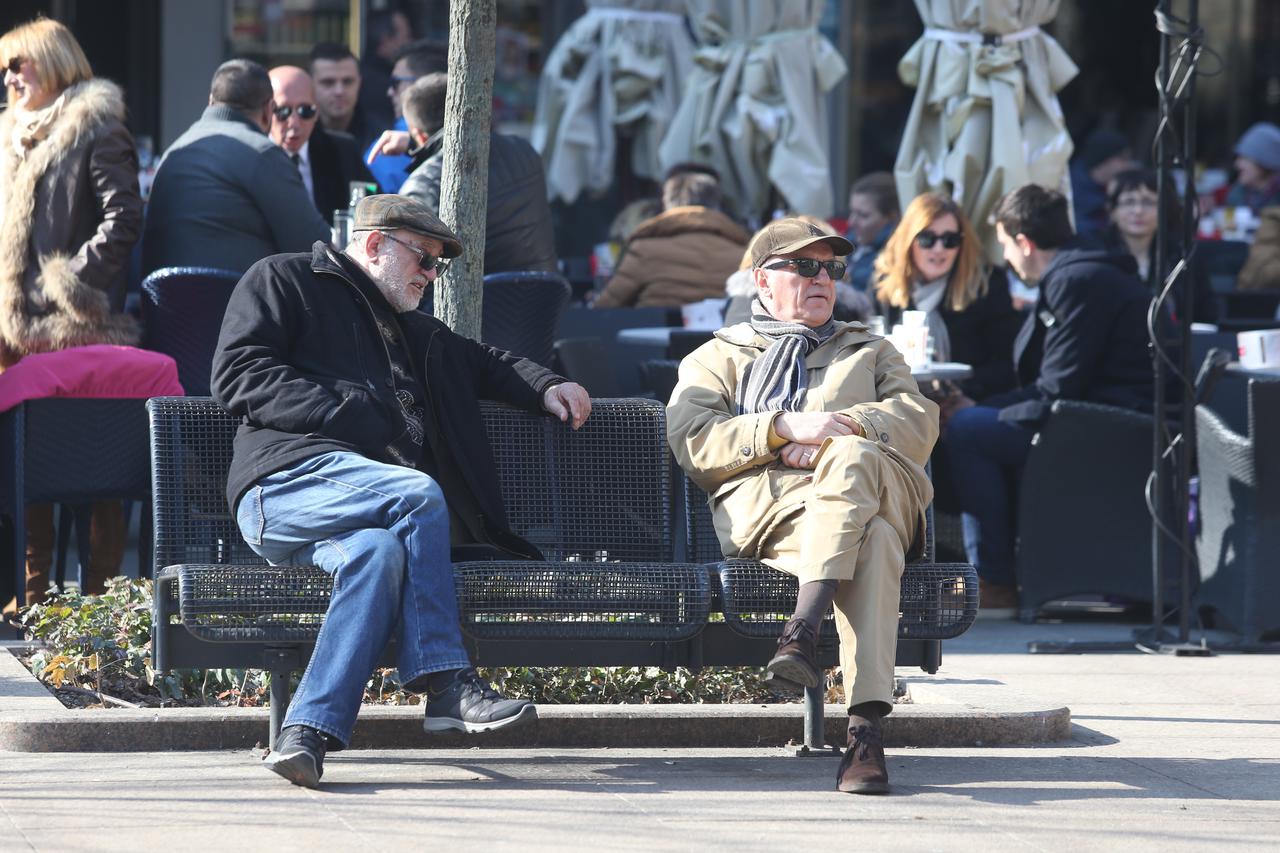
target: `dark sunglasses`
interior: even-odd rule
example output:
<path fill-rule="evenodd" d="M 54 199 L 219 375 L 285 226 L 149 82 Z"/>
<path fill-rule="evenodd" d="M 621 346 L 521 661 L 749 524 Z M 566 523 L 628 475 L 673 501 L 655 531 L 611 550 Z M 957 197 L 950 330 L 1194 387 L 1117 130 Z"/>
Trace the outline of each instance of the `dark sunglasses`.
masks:
<path fill-rule="evenodd" d="M 796 259 L 785 259 L 769 265 L 764 269 L 778 270 L 793 266 L 797 274 L 806 278 L 817 278 L 821 269 L 826 269 L 831 279 L 838 280 L 843 277 L 847 268 L 846 262 L 836 259 L 824 261 L 807 258 L 800 258 Z"/>
<path fill-rule="evenodd" d="M 384 231 L 379 231 L 382 236 L 405 247 L 418 256 L 420 268 L 426 271 L 434 268 L 438 277 L 442 275 L 449 269 L 450 261 L 437 258 L 405 241 L 399 239 Z"/>
<path fill-rule="evenodd" d="M 303 120 L 309 120 L 315 117 L 317 113 L 317 107 L 313 104 L 301 104 L 296 107 L 288 106 L 273 106 L 272 111 L 275 118 L 282 122 L 287 120 L 295 109 L 299 118 Z"/>
<path fill-rule="evenodd" d="M 26 61 L 24 57 L 13 57 L 8 62 L 6 67 L 9 72 L 15 75 L 20 73 L 22 64 Z"/>
<path fill-rule="evenodd" d="M 916 235 L 915 240 L 922 249 L 931 249 L 936 243 L 940 241 L 944 249 L 952 250 L 958 248 L 962 242 L 962 233 L 955 231 L 940 233 L 925 230 Z"/>

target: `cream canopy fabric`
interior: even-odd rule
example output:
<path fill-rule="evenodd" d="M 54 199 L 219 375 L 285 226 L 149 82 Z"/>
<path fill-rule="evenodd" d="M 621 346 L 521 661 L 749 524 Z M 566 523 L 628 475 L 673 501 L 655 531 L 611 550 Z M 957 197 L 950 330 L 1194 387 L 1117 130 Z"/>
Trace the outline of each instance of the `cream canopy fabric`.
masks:
<path fill-rule="evenodd" d="M 1001 195 L 1030 182 L 1070 193 L 1066 167 L 1073 148 L 1056 95 L 1079 71 L 1058 43 L 1038 28 L 1055 17 L 1060 0 L 914 0 L 927 30 L 898 63 L 900 79 L 917 90 L 894 168 L 900 201 L 905 205 L 919 193 L 930 190 L 950 190 L 986 241 L 990 258 L 997 260 L 1000 254 L 988 218 Z"/>
<path fill-rule="evenodd" d="M 595 192 L 606 190 L 615 178 L 616 132 L 633 136 L 632 169 L 639 176 L 656 179 L 663 174 L 658 159 L 658 146 L 677 108 L 682 81 L 690 71 L 694 46 L 685 26 L 682 0 L 587 0 L 588 10 L 558 40 L 547 58 L 541 77 L 531 143 L 544 156 L 549 196 L 573 202 L 582 191 Z"/>
<path fill-rule="evenodd" d="M 846 67 L 836 48 L 815 29 L 825 4 L 822 0 L 687 0 L 687 8 L 699 44 L 676 116 L 659 152 L 664 169 L 685 160 L 710 164 L 720 172 L 725 196 L 746 216 L 756 218 L 768 215 L 770 184 L 777 188 L 789 209 L 826 218 L 833 213 L 833 195 L 827 154 L 828 124 L 825 94 L 845 75 Z"/>

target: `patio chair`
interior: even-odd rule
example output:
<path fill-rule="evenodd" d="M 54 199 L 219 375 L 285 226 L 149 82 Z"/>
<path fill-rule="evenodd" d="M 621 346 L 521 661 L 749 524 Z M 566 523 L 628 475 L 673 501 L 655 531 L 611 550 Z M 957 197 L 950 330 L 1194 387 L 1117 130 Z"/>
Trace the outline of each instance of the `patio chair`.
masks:
<path fill-rule="evenodd" d="M 562 275 L 551 272 L 529 271 L 496 273 L 485 276 L 482 309 L 481 340 L 490 345 L 530 359 L 548 367 L 552 364 L 559 322 L 569 302 L 571 287 Z"/>
<path fill-rule="evenodd" d="M 143 347 L 169 355 L 177 362 L 180 382 L 187 395 L 202 396 L 209 394 L 212 361 L 227 304 L 240 275 L 234 271 L 197 267 L 173 267 L 155 270 L 142 283 L 142 303 L 144 327 Z"/>

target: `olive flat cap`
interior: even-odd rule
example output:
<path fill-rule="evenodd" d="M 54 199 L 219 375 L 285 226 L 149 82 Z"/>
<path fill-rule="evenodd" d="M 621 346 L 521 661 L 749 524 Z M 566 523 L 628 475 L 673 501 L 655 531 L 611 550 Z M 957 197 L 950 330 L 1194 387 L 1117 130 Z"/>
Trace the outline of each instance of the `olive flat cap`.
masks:
<path fill-rule="evenodd" d="M 391 194 L 380 194 L 365 197 L 358 202 L 354 214 L 352 231 L 402 229 L 441 241 L 443 245 L 442 258 L 458 257 L 462 251 L 460 240 L 449 227 L 444 224 L 430 208 L 410 196 Z"/>
<path fill-rule="evenodd" d="M 773 221 L 758 232 L 749 246 L 752 267 L 758 267 L 770 256 L 791 254 L 818 243 L 826 243 L 837 257 L 849 255 L 853 250 L 852 244 L 843 237 L 826 233 L 811 223 L 799 218 L 787 218 Z"/>

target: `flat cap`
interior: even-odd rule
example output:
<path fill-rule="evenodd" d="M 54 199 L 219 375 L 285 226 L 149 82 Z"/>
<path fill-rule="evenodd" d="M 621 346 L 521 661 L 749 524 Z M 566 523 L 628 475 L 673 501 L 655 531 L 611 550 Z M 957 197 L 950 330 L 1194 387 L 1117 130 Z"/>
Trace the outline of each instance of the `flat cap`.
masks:
<path fill-rule="evenodd" d="M 462 251 L 460 240 L 438 217 L 432 210 L 412 197 L 393 194 L 379 194 L 365 197 L 358 202 L 354 214 L 352 230 L 385 230 L 402 229 L 441 241 L 443 245 L 442 258 L 458 257 Z"/>
<path fill-rule="evenodd" d="M 787 218 L 773 221 L 760 230 L 751 241 L 748 249 L 753 267 L 759 267 L 769 256 L 791 254 L 818 243 L 826 243 L 836 256 L 845 256 L 853 252 L 853 245 L 843 237 L 825 232 L 810 222 L 797 218 Z"/>

